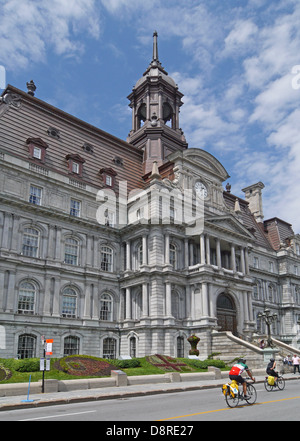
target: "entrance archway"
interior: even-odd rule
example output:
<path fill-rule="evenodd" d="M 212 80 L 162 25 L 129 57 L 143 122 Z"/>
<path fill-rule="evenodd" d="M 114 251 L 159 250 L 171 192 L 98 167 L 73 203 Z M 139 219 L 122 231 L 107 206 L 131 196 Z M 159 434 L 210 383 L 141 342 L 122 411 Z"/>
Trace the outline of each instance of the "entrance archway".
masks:
<path fill-rule="evenodd" d="M 232 331 L 233 335 L 237 335 L 237 320 L 236 313 L 237 315 L 236 307 L 234 301 L 230 295 L 221 292 L 217 299 L 217 316 L 218 326 L 220 326 L 220 331 Z"/>

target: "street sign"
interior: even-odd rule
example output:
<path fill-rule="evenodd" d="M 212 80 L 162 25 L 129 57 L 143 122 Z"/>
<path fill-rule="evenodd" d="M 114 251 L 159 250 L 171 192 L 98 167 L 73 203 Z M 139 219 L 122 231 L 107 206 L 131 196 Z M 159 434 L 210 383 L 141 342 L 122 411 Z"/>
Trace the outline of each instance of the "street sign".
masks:
<path fill-rule="evenodd" d="M 46 350 L 46 355 L 52 355 L 52 349 L 53 339 L 46 339 L 46 345 L 45 352 Z"/>

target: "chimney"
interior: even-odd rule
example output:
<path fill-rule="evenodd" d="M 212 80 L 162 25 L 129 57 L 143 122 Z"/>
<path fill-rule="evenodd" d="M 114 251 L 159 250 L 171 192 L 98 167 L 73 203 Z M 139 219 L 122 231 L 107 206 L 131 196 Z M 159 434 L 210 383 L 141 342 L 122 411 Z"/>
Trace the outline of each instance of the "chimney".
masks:
<path fill-rule="evenodd" d="M 245 199 L 249 204 L 249 208 L 258 223 L 262 223 L 264 218 L 263 212 L 262 193 L 262 189 L 266 186 L 261 182 L 257 182 L 259 183 L 254 184 L 243 189 L 242 190 L 245 194 Z"/>

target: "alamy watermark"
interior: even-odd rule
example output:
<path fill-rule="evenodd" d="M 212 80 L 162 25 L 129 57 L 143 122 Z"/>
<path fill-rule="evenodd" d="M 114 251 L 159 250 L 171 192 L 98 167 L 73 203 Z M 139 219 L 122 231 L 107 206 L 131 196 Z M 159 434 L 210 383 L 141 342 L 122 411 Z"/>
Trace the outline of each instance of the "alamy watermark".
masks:
<path fill-rule="evenodd" d="M 145 190 L 141 189 L 134 189 L 128 193 L 127 188 L 127 181 L 120 181 L 118 191 L 106 188 L 98 191 L 96 201 L 100 204 L 97 210 L 96 215 L 97 222 L 102 225 L 111 226 L 117 228 L 122 228 L 128 225 L 140 224 L 163 225 L 167 225 L 171 224 L 184 226 L 186 235 L 198 235 L 202 233 L 204 228 L 204 199 L 194 194 L 193 189 L 181 189 L 174 187 L 170 187 L 159 185 L 154 185 Z"/>
<path fill-rule="evenodd" d="M 295 91 L 296 90 L 300 89 L 300 65 L 294 65 L 291 71 L 292 74 L 295 75 L 292 79 L 292 83 L 291 81 L 292 87 Z"/>
<path fill-rule="evenodd" d="M 6 70 L 4 66 L 0 65 L 0 90 L 3 89 L 5 89 L 6 85 Z"/>

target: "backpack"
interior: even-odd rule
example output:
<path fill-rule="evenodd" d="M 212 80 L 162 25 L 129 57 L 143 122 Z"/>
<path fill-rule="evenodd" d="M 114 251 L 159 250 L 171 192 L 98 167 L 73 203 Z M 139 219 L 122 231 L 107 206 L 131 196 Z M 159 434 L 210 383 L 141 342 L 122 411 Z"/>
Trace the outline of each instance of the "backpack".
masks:
<path fill-rule="evenodd" d="M 268 384 L 271 386 L 273 386 L 275 382 L 275 377 L 272 376 L 268 376 Z"/>

